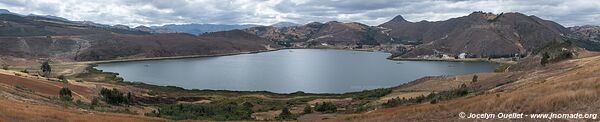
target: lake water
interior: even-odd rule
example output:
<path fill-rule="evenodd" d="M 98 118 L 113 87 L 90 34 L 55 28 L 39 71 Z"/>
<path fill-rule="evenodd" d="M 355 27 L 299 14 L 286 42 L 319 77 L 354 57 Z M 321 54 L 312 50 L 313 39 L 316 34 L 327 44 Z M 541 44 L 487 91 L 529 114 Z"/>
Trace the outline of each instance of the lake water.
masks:
<path fill-rule="evenodd" d="M 96 68 L 105 71 L 119 73 L 126 81 L 141 81 L 149 84 L 178 86 L 189 89 L 202 89 L 248 91 L 269 91 L 279 93 L 289 93 L 299 91 L 311 93 L 339 93 L 357 91 L 368 89 L 392 87 L 426 76 L 453 75 L 480 72 L 489 72 L 495 70 L 496 64 L 481 62 L 450 62 L 428 61 L 394 61 L 385 59 L 391 54 L 380 52 L 369 52 L 338 50 L 314 49 L 290 49 L 262 53 L 225 56 L 143 61 L 123 62 L 99 64 Z"/>

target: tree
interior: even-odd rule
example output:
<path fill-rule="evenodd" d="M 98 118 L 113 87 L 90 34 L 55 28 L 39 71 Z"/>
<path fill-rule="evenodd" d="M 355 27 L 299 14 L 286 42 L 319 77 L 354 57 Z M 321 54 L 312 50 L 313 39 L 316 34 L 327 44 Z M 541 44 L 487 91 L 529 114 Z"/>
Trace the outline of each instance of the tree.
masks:
<path fill-rule="evenodd" d="M 474 75 L 472 79 L 472 82 L 477 82 L 478 80 L 478 76 L 476 75 Z"/>
<path fill-rule="evenodd" d="M 9 66 L 10 65 L 4 64 L 1 65 L 3 70 L 8 70 Z"/>
<path fill-rule="evenodd" d="M 48 61 L 44 61 L 46 62 L 43 62 L 40 69 L 42 70 L 43 74 L 44 77 L 48 76 L 51 72 L 51 66 L 50 66 Z"/>
<path fill-rule="evenodd" d="M 64 87 L 60 89 L 59 94 L 59 98 L 64 101 L 71 101 L 72 99 L 72 94 L 71 90 L 70 90 L 66 87 Z"/>
<path fill-rule="evenodd" d="M 545 66 L 549 61 L 550 56 L 549 55 L 546 51 L 543 55 L 541 60 L 540 63 L 542 66 Z"/>
<path fill-rule="evenodd" d="M 111 90 L 106 88 L 102 88 L 100 92 L 100 95 L 104 101 L 110 104 L 117 104 L 128 103 L 132 102 L 133 95 L 130 92 L 126 94 L 114 88 Z"/>
<path fill-rule="evenodd" d="M 310 105 L 308 105 L 304 108 L 303 112 L 304 110 L 304 114 L 307 114 L 312 113 L 312 109 Z"/>
<path fill-rule="evenodd" d="M 99 99 L 96 97 L 94 97 L 91 101 L 90 105 L 90 109 L 94 109 L 95 107 L 99 105 Z"/>
<path fill-rule="evenodd" d="M 292 118 L 292 114 L 287 107 L 284 107 L 278 117 L 279 119 L 284 120 Z"/>
<path fill-rule="evenodd" d="M 315 104 L 315 111 L 317 111 L 327 113 L 332 113 L 337 111 L 337 109 L 336 105 L 330 102 L 324 102 L 321 104 Z"/>

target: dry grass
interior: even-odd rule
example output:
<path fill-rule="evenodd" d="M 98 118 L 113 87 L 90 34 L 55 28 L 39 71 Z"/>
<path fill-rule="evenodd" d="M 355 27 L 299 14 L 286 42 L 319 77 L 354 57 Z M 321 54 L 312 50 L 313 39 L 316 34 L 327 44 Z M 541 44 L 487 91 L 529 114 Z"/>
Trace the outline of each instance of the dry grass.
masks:
<path fill-rule="evenodd" d="M 138 121 L 142 122 L 159 121 L 167 121 L 161 119 L 121 114 L 107 113 L 95 112 L 91 112 L 83 110 L 77 110 L 69 108 L 60 107 L 43 105 L 38 105 L 29 103 L 25 103 L 18 101 L 14 101 L 4 97 L 0 97 L 0 117 L 0 121 L 12 122 L 13 121 L 36 121 L 53 122 L 76 121 L 103 122 L 134 122 Z"/>
<path fill-rule="evenodd" d="M 443 101 L 437 104 L 425 104 L 402 106 L 387 109 L 383 109 L 359 115 L 351 115 L 334 119 L 333 121 L 466 121 L 458 117 L 458 113 L 462 112 L 471 113 L 481 113 L 485 112 L 489 113 L 506 112 L 543 113 L 553 112 L 556 113 L 600 113 L 600 72 L 600 56 L 589 56 L 584 58 L 565 61 L 550 65 L 543 68 L 536 68 L 510 75 L 519 78 L 514 82 L 488 91 L 482 94 L 469 96 L 449 101 Z M 479 78 L 484 78 L 481 74 Z"/>

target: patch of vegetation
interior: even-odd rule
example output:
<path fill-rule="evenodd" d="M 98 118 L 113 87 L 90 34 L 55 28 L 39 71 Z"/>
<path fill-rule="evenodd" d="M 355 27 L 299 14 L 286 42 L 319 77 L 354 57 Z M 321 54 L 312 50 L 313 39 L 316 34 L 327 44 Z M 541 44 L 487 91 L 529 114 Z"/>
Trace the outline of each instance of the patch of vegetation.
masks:
<path fill-rule="evenodd" d="M 22 70 L 20 72 L 24 73 L 28 73 L 30 72 L 26 69 Z"/>
<path fill-rule="evenodd" d="M 8 70 L 10 65 L 6 64 L 2 64 L 1 66 L 3 70 Z"/>
<path fill-rule="evenodd" d="M 317 111 L 325 113 L 333 113 L 337 111 L 337 106 L 331 102 L 324 102 L 320 104 L 318 103 L 315 104 L 315 111 Z"/>
<path fill-rule="evenodd" d="M 472 79 L 472 81 L 473 83 L 478 81 L 478 76 L 476 75 L 474 75 Z"/>
<path fill-rule="evenodd" d="M 542 66 L 545 66 L 549 61 L 550 56 L 549 55 L 546 51 L 545 53 L 543 53 L 540 63 Z"/>
<path fill-rule="evenodd" d="M 389 100 L 381 106 L 386 107 L 394 107 L 400 105 L 413 104 L 420 103 L 428 101 L 432 104 L 436 104 L 438 101 L 451 99 L 468 95 L 471 91 L 470 89 L 466 87 L 467 86 L 463 84 L 460 88 L 452 90 L 439 92 L 435 93 L 432 93 L 426 96 L 422 95 L 420 96 L 407 99 L 403 97 L 404 98 L 394 98 Z"/>
<path fill-rule="evenodd" d="M 127 114 L 135 115 L 139 114 L 135 112 L 128 109 L 117 109 L 103 108 L 99 108 L 101 109 L 97 109 L 97 111 L 104 112 L 120 113 Z"/>
<path fill-rule="evenodd" d="M 45 77 L 46 77 L 51 73 L 52 69 L 48 61 L 44 61 L 40 67 L 41 70 L 43 74 L 41 75 Z"/>
<path fill-rule="evenodd" d="M 100 95 L 103 101 L 104 100 L 106 103 L 111 104 L 128 104 L 132 102 L 132 96 L 130 92 L 129 92 L 126 94 L 114 88 L 111 90 L 106 88 L 102 88 L 100 92 Z"/>
<path fill-rule="evenodd" d="M 349 93 L 352 94 L 352 98 L 356 100 L 374 99 L 378 99 L 378 98 L 386 95 L 392 92 L 392 89 L 390 88 L 378 88 L 380 89 L 366 90 L 359 92 Z"/>
<path fill-rule="evenodd" d="M 306 114 L 312 113 L 312 109 L 310 105 L 307 105 L 305 108 L 304 106 L 303 113 Z"/>
<path fill-rule="evenodd" d="M 56 77 L 60 80 L 57 81 L 64 83 L 68 83 L 68 82 L 67 78 L 63 75 L 58 76 L 60 77 Z"/>
<path fill-rule="evenodd" d="M 123 78 L 119 77 L 118 78 L 118 73 L 107 72 L 103 72 L 102 70 L 95 69 L 94 67 L 98 66 L 96 64 L 92 64 L 87 67 L 86 68 L 86 72 L 75 75 L 75 79 L 76 78 L 79 80 L 95 81 L 100 82 L 98 81 L 110 82 L 114 81 L 119 82 L 123 82 L 124 80 Z"/>
<path fill-rule="evenodd" d="M 228 102 L 226 103 L 220 103 L 198 104 L 175 104 L 165 105 L 159 106 L 158 111 L 154 111 L 144 114 L 147 116 L 151 116 L 164 118 L 176 120 L 192 119 L 201 120 L 207 120 L 207 119 L 220 121 L 231 120 L 250 120 L 252 119 L 251 115 L 252 113 L 251 109 L 249 109 L 242 105 L 238 105 L 237 103 L 233 102 Z"/>
<path fill-rule="evenodd" d="M 494 71 L 495 72 L 505 72 L 507 68 L 508 69 L 510 65 L 511 64 L 499 64 Z"/>
<path fill-rule="evenodd" d="M 279 116 L 275 118 L 278 120 L 288 120 L 293 119 L 293 115 L 289 110 L 287 107 L 285 107 L 281 110 L 282 112 L 278 115 Z"/>
<path fill-rule="evenodd" d="M 71 90 L 70 90 L 66 87 L 64 87 L 60 89 L 59 94 L 59 98 L 64 101 L 70 101 L 74 98 L 72 98 L 72 94 Z"/>

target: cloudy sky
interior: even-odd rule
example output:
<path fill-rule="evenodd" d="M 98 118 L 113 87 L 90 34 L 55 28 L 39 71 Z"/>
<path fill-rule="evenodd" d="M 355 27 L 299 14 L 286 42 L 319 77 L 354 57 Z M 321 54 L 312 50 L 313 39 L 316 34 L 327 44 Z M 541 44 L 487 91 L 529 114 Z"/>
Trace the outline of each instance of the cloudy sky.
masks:
<path fill-rule="evenodd" d="M 73 20 L 85 20 L 108 24 L 123 24 L 132 26 L 143 25 L 159 25 L 173 23 L 202 23 L 225 24 L 259 24 L 266 25 L 283 21 L 299 23 L 335 21 L 350 22 L 359 22 L 371 25 L 377 25 L 389 20 L 398 14 L 410 21 L 419 21 L 423 20 L 434 21 L 444 20 L 455 17 L 464 16 L 474 11 L 481 11 L 498 13 L 503 12 L 519 12 L 555 21 L 565 26 L 569 26 L 589 24 L 600 25 L 600 1 L 596 0 L 496 0 L 484 1 L 452 0 L 448 1 L 430 0 L 0 0 L 0 9 L 7 9 L 13 12 L 22 14 L 54 15 Z"/>

